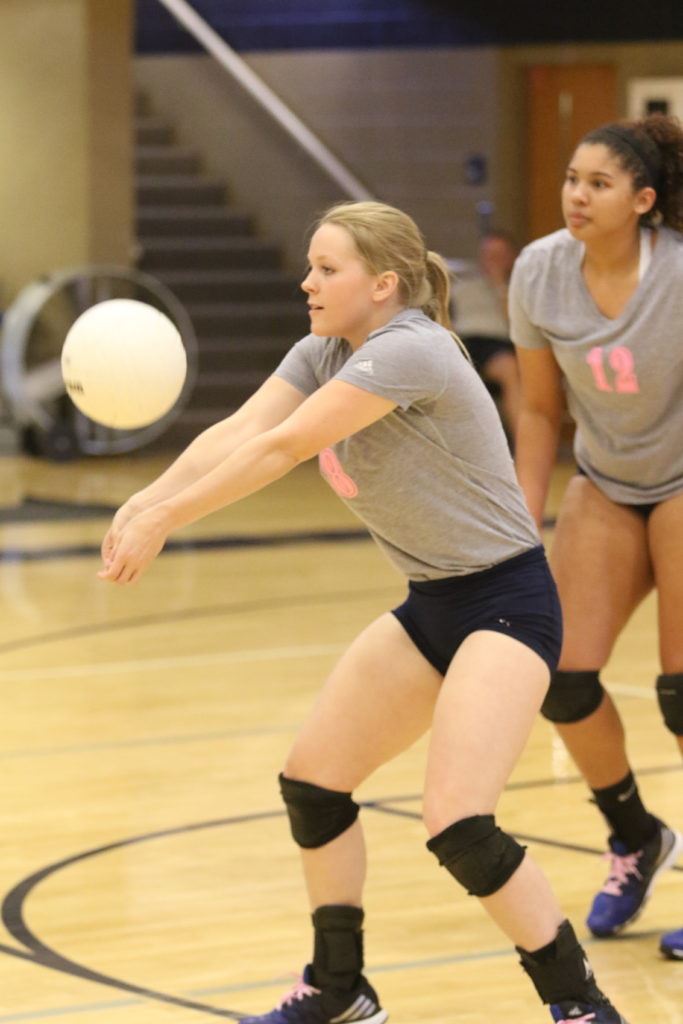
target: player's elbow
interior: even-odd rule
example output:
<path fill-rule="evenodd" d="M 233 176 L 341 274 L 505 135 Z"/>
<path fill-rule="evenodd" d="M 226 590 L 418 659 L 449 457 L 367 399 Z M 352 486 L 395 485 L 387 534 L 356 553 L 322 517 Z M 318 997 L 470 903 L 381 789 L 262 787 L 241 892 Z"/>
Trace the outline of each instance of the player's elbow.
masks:
<path fill-rule="evenodd" d="M 520 402 L 520 416 L 538 421 L 544 421 L 553 426 L 561 424 L 564 413 L 565 405 L 564 398 L 561 392 L 557 392 L 552 388 L 543 393 L 530 394 L 523 389 Z"/>
<path fill-rule="evenodd" d="M 273 456 L 281 460 L 290 469 L 314 456 L 317 452 L 310 438 L 298 431 L 279 426 L 263 435 Z"/>

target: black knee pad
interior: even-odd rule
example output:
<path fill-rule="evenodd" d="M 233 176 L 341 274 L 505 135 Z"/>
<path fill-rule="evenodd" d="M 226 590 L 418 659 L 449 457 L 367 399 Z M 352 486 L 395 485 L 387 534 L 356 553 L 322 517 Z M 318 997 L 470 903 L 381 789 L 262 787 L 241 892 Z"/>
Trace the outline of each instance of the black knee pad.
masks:
<path fill-rule="evenodd" d="M 540 711 L 546 719 L 555 723 L 567 724 L 577 722 L 589 716 L 600 706 L 605 692 L 599 678 L 599 671 L 557 671 L 552 674 L 549 690 Z"/>
<path fill-rule="evenodd" d="M 279 778 L 281 793 L 287 809 L 292 835 L 297 844 L 303 848 L 316 848 L 326 844 L 348 829 L 355 821 L 359 812 L 359 807 L 353 800 L 350 793 L 329 790 L 309 783 L 289 779 L 280 773 Z"/>
<path fill-rule="evenodd" d="M 428 841 L 427 848 L 437 856 L 439 861 L 467 891 L 471 895 L 482 897 L 491 895 L 500 889 L 516 871 L 525 856 L 525 848 L 496 826 L 494 815 L 472 816 L 456 822 Z"/>
<path fill-rule="evenodd" d="M 658 701 L 666 727 L 676 736 L 683 736 L 683 673 L 676 674 L 663 674 L 658 676 L 656 686 Z"/>

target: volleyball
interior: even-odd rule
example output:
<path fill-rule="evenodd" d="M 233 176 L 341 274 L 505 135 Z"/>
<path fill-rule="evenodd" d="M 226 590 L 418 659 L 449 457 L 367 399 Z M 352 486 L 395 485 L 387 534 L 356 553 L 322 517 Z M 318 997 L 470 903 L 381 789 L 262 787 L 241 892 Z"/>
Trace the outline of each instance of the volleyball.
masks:
<path fill-rule="evenodd" d="M 110 299 L 93 305 L 79 316 L 68 331 L 61 353 L 61 370 L 67 394 L 79 410 L 92 420 L 107 427 L 124 430 L 146 426 L 158 420 L 170 410 L 180 395 L 187 372 L 186 353 L 179 331 L 168 317 L 147 303 L 130 299 Z"/>

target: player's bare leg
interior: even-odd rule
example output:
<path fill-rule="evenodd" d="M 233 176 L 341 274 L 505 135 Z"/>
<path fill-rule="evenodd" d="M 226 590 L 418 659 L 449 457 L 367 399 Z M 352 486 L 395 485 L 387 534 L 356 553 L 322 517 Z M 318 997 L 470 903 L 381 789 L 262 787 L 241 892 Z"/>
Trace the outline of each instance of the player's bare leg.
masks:
<path fill-rule="evenodd" d="M 293 746 L 284 769 L 286 777 L 313 783 L 334 791 L 351 792 L 377 768 L 410 746 L 429 728 L 442 677 L 418 651 L 394 616 L 387 613 L 368 627 L 352 644 L 334 668 Z M 360 905 L 365 871 L 364 845 L 359 821 L 336 839 L 317 849 L 301 850 L 311 908 L 330 902 Z"/>
<path fill-rule="evenodd" d="M 565 637 L 559 668 L 566 671 L 600 670 L 607 661 L 617 637 L 636 607 L 651 589 L 652 579 L 645 521 L 639 513 L 611 502 L 586 477 L 576 476 L 570 482 L 561 507 L 550 557 L 550 564 L 557 584 L 563 611 Z M 605 693 L 602 703 L 590 716 L 574 723 L 556 725 L 561 737 L 591 788 L 609 787 L 630 772 L 623 726 L 609 694 Z"/>

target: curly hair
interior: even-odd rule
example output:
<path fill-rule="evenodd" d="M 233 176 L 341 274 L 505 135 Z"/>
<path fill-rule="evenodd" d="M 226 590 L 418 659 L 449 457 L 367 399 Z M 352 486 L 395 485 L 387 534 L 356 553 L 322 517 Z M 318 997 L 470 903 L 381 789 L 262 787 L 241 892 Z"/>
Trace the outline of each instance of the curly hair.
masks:
<path fill-rule="evenodd" d="M 661 114 L 653 114 L 639 120 L 624 120 L 604 125 L 587 133 L 578 144 L 601 144 L 606 146 L 617 159 L 621 167 L 631 175 L 635 192 L 648 186 L 656 190 L 656 199 L 650 211 L 642 215 L 641 222 L 646 226 L 655 226 L 660 223 L 679 231 L 683 231 L 683 127 L 677 118 Z"/>

